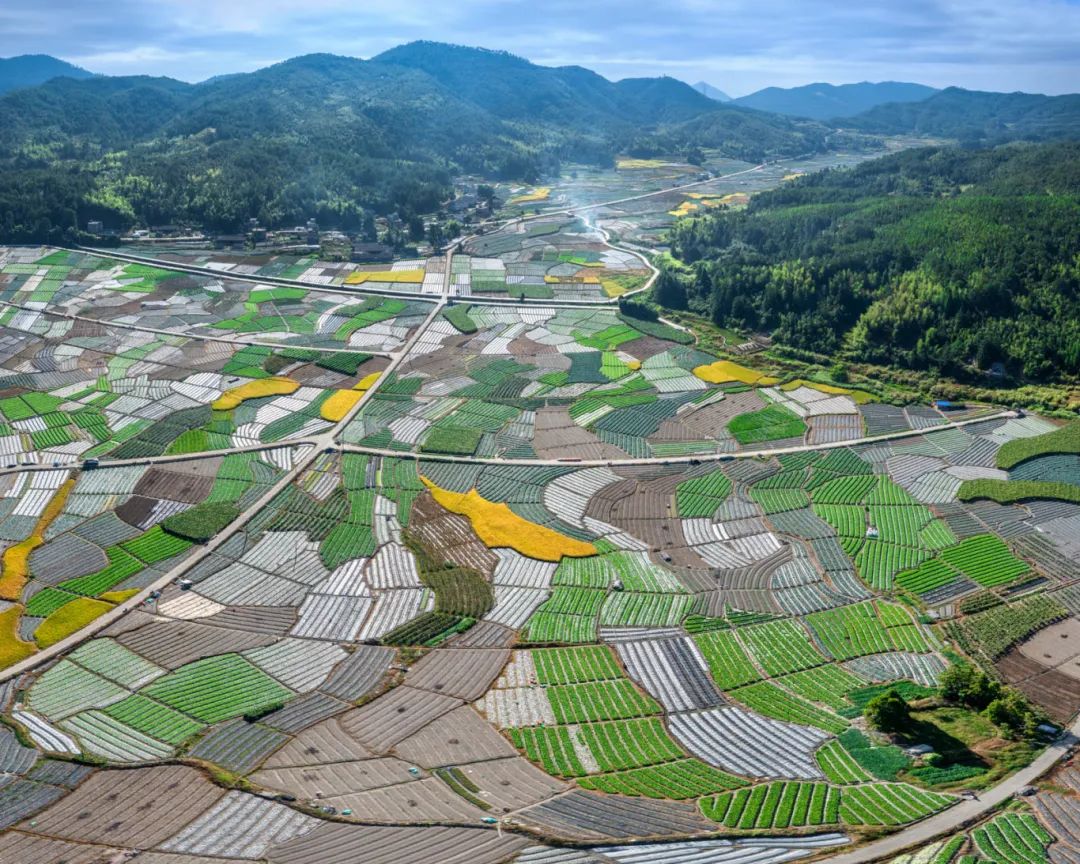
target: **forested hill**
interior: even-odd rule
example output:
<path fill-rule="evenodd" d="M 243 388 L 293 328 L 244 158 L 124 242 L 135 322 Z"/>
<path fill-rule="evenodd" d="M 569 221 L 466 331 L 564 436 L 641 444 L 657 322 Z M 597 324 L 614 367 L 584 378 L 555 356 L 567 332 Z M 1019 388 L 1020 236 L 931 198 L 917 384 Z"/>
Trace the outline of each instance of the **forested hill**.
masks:
<path fill-rule="evenodd" d="M 952 87 L 921 101 L 880 105 L 844 121 L 843 126 L 873 134 L 909 134 L 955 139 L 967 144 L 991 145 L 1013 140 L 1080 139 L 1080 95 L 1045 96 L 1040 94 L 979 92 Z"/>
<path fill-rule="evenodd" d="M 922 101 L 940 91 L 918 84 L 902 82 L 863 82 L 853 84 L 835 85 L 819 83 L 790 88 L 769 87 L 734 100 L 735 104 L 759 110 L 826 121 L 858 114 L 882 104 Z"/>
<path fill-rule="evenodd" d="M 1000 361 L 1012 375 L 1041 380 L 1075 379 L 1080 373 L 1080 144 L 1075 143 L 1010 145 L 990 150 L 931 148 L 908 151 L 845 170 L 809 175 L 774 191 L 755 196 L 746 210 L 681 222 L 670 235 L 673 255 L 696 266 L 684 292 L 677 279 L 661 279 L 658 299 L 670 306 L 686 305 L 711 315 L 717 322 L 773 332 L 779 343 L 820 354 L 841 353 L 852 359 L 977 377 Z"/>
<path fill-rule="evenodd" d="M 48 55 L 22 55 L 9 58 L 0 58 L 0 94 L 16 89 L 36 86 L 59 76 L 79 79 L 92 77 L 92 73 L 82 68 Z"/>
<path fill-rule="evenodd" d="M 822 145 L 825 129 L 819 128 L 810 144 L 792 120 L 721 105 L 673 78 L 635 79 L 614 83 L 579 67 L 549 68 L 500 52 L 416 42 L 367 61 L 330 55 L 307 55 L 248 74 L 226 76 L 195 85 L 149 76 L 57 80 L 0 97 L 0 240 L 60 240 L 91 218 L 117 229 L 133 224 L 192 223 L 212 229 L 231 229 L 252 215 L 271 227 L 315 217 L 324 225 L 353 229 L 369 213 L 397 212 L 405 217 L 434 210 L 450 193 L 450 178 L 458 171 L 530 182 L 565 161 L 607 165 L 643 137 L 651 148 L 655 129 L 678 128 L 702 116 L 724 115 L 727 134 L 708 139 L 730 156 L 753 159 L 798 154 Z M 698 144 L 682 132 L 664 144 L 689 151 Z"/>

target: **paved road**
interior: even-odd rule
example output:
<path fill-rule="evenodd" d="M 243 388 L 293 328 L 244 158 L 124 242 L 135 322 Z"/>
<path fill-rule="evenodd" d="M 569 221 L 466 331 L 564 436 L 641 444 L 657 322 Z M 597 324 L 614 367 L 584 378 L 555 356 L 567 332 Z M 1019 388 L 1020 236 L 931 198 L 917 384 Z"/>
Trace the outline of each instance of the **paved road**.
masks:
<path fill-rule="evenodd" d="M 1010 776 L 993 788 L 983 791 L 976 800 L 965 800 L 942 812 L 888 837 L 845 853 L 823 859 L 831 864 L 867 864 L 910 851 L 952 834 L 987 815 L 996 807 L 1014 796 L 1026 786 L 1030 785 L 1047 773 L 1077 744 L 1080 733 L 1080 717 L 1069 730 L 1043 752 L 1032 764 Z"/>
<path fill-rule="evenodd" d="M 343 443 L 341 447 L 344 451 L 399 458 L 413 458 L 431 461 L 482 464 L 546 466 L 560 466 L 573 468 L 667 464 L 685 464 L 701 462 L 718 462 L 736 459 L 765 458 L 803 452 L 846 448 L 863 444 L 904 439 L 934 431 L 959 428 L 993 419 L 1015 417 L 1014 412 L 1006 410 L 972 419 L 943 424 L 930 429 L 905 431 L 845 441 L 799 445 L 790 447 L 742 451 L 738 452 L 665 457 L 650 457 L 619 459 L 535 459 L 465 456 L 428 453 L 412 453 Z"/>

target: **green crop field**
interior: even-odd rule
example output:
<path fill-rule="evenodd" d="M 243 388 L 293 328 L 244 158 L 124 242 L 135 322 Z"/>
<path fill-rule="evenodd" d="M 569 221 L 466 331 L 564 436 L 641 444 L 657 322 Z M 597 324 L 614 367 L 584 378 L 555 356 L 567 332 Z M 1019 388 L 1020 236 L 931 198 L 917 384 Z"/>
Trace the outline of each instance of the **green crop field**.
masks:
<path fill-rule="evenodd" d="M 779 620 L 739 629 L 739 638 L 754 656 L 768 675 L 775 676 L 823 665 L 828 660 L 814 648 L 804 628 L 792 620 Z"/>
<path fill-rule="evenodd" d="M 729 421 L 727 429 L 742 446 L 789 438 L 801 438 L 805 435 L 807 427 L 799 417 L 787 408 L 774 404 L 757 411 L 739 415 Z"/>
<path fill-rule="evenodd" d="M 700 809 L 706 817 L 730 829 L 753 830 L 829 825 L 839 822 L 841 791 L 824 783 L 778 781 L 722 794 L 700 800 Z"/>
<path fill-rule="evenodd" d="M 863 785 L 845 787 L 842 791 L 839 813 L 843 822 L 854 825 L 889 826 L 902 825 L 917 821 L 954 803 L 958 799 L 948 796 L 922 790 L 906 784 L 875 783 Z"/>
<path fill-rule="evenodd" d="M 787 722 L 814 726 L 836 735 L 849 727 L 847 721 L 829 711 L 817 707 L 806 700 L 792 694 L 769 682 L 760 682 L 729 691 L 728 695 L 755 711 L 765 716 Z"/>
<path fill-rule="evenodd" d="M 224 654 L 192 662 L 160 678 L 143 690 L 143 694 L 206 723 L 214 723 L 243 714 L 263 710 L 270 706 L 283 702 L 294 694 L 237 654 Z"/>
<path fill-rule="evenodd" d="M 593 775 L 579 779 L 577 784 L 583 788 L 615 794 L 655 798 L 669 798 L 680 800 L 708 795 L 744 786 L 747 782 L 696 760 L 687 759 L 654 766 L 601 775 Z"/>
<path fill-rule="evenodd" d="M 557 686 L 548 689 L 548 697 L 558 723 L 575 723 L 589 721 L 614 720 L 660 714 L 660 707 L 652 699 L 638 692 L 627 679 Z"/>
<path fill-rule="evenodd" d="M 711 675 L 717 686 L 724 690 L 731 689 L 760 680 L 761 676 L 752 663 L 733 632 L 726 630 L 698 633 L 694 638 L 706 661 Z"/>

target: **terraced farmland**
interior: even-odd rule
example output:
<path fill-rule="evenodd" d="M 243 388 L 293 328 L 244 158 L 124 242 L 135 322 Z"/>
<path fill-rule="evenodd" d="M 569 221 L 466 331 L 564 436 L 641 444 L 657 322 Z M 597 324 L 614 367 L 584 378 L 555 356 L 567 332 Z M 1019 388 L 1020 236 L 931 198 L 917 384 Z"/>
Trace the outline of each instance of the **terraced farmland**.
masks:
<path fill-rule="evenodd" d="M 44 862 L 128 849 L 163 859 L 290 862 L 357 859 L 391 848 L 396 860 L 554 862 L 788 860 L 921 820 L 958 800 L 928 787 L 931 773 L 858 719 L 867 701 L 889 688 L 928 699 L 957 651 L 1022 678 L 1026 693 L 1062 692 L 1072 654 L 1058 645 L 1041 667 L 1026 641 L 1051 622 L 1071 627 L 1077 516 L 1062 500 L 1002 504 L 958 498 L 961 482 L 990 478 L 999 450 L 1052 430 L 1042 419 L 994 417 L 951 429 L 933 408 L 892 406 L 808 372 L 776 379 L 749 359 L 704 352 L 687 332 L 588 302 L 633 288 L 648 272 L 578 220 L 549 216 L 475 237 L 464 254 L 366 268 L 279 256 L 211 256 L 221 280 L 70 252 L 22 249 L 0 255 L 0 343 L 8 385 L 0 407 L 0 547 L 0 662 L 36 661 L 0 688 L 0 748 L 0 823 L 0 858 Z M 989 860 L 1038 860 L 1050 843 L 1033 816 L 1010 811 L 970 833 L 965 850 Z M 1057 439 L 1015 468 L 1033 482 Z M 104 815 L 102 801 L 138 794 L 140 806 Z M 469 298 L 429 317 L 444 294 Z M 258 273 L 292 280 L 295 284 L 259 285 Z M 187 764 L 207 765 L 227 791 Z M 874 441 L 899 426 L 911 435 Z M 495 830 L 512 813 L 516 830 Z"/>

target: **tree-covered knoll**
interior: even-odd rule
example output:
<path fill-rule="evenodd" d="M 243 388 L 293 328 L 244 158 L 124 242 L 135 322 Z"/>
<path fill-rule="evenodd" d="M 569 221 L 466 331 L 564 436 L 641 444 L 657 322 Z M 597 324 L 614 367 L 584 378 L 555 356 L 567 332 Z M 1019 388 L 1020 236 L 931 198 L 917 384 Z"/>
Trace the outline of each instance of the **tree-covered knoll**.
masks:
<path fill-rule="evenodd" d="M 248 74 L 226 76 L 195 85 L 160 78 L 134 77 L 59 79 L 0 97 L 0 241 L 63 241 L 92 218 L 119 230 L 133 225 L 188 224 L 229 232 L 251 216 L 269 227 L 298 224 L 313 216 L 324 226 L 354 229 L 373 215 L 396 213 L 406 221 L 434 210 L 451 195 L 451 177 L 460 172 L 529 183 L 567 161 L 608 166 L 637 139 L 669 123 L 674 128 L 699 115 L 717 111 L 734 118 L 726 135 L 713 141 L 726 155 L 749 157 L 804 152 L 807 143 L 789 120 L 718 105 L 675 79 L 640 79 L 614 83 L 579 67 L 548 68 L 499 52 L 417 42 L 368 61 L 323 54 L 300 57 Z M 689 149 L 687 136 L 679 132 L 668 144 Z M 754 118 L 746 129 L 734 121 Z"/>
<path fill-rule="evenodd" d="M 754 197 L 745 211 L 720 213 L 678 223 L 671 233 L 673 254 L 694 266 L 693 276 L 679 285 L 668 278 L 660 302 L 709 314 L 717 323 L 771 332 L 781 344 L 821 354 L 841 353 L 851 359 L 965 376 L 1003 364 L 1010 374 L 1044 381 L 1080 375 L 1080 143 L 1007 146 L 990 150 L 924 148 L 866 162 L 853 169 L 821 172 Z"/>

